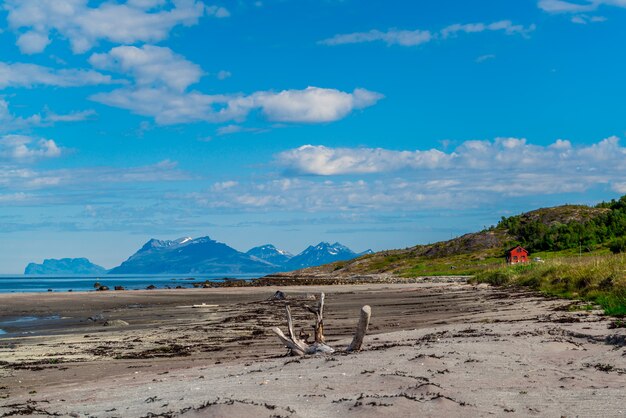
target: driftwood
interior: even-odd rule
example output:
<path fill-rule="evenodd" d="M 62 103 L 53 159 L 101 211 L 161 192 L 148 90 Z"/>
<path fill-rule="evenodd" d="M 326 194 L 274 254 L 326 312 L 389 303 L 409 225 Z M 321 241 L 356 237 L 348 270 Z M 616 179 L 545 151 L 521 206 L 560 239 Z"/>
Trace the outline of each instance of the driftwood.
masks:
<path fill-rule="evenodd" d="M 296 356 L 301 356 L 315 354 L 329 354 L 337 351 L 325 343 L 323 318 L 325 294 L 321 293 L 317 307 L 304 306 L 307 310 L 315 315 L 314 336 L 314 342 L 310 344 L 302 336 L 308 336 L 302 330 L 299 336 L 295 335 L 293 321 L 290 307 L 287 303 L 286 309 L 288 332 L 288 336 L 285 335 L 280 328 L 274 327 L 272 330 L 278 337 L 283 344 L 290 350 L 290 354 Z M 370 306 L 366 305 L 362 307 L 358 325 L 353 339 L 351 343 L 346 349 L 347 352 L 360 351 L 363 343 L 363 340 L 368 328 L 371 314 L 371 310 Z"/>

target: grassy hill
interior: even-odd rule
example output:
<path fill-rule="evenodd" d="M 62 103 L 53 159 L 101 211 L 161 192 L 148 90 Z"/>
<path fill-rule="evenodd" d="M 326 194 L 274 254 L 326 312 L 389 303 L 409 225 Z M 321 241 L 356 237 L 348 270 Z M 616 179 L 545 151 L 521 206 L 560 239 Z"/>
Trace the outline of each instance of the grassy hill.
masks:
<path fill-rule="evenodd" d="M 609 244 L 617 236 L 608 232 L 609 228 L 597 227 L 605 225 L 606 219 L 614 210 L 601 204 L 596 207 L 568 205 L 550 208 L 543 208 L 508 218 L 502 218 L 497 225 L 479 232 L 471 233 L 449 240 L 426 245 L 419 245 L 404 249 L 384 251 L 365 256 L 349 261 L 330 264 L 312 269 L 317 272 L 330 272 L 341 275 L 388 272 L 407 277 L 426 275 L 449 275 L 472 274 L 504 264 L 504 256 L 507 249 L 519 244 L 530 250 L 532 256 L 547 258 L 577 254 L 583 249 L 585 256 L 594 253 L 608 253 Z M 624 230 L 626 233 L 626 211 L 624 211 Z"/>
<path fill-rule="evenodd" d="M 379 252 L 348 261 L 338 262 L 306 270 L 314 274 L 326 273 L 341 277 L 361 274 L 390 273 L 404 277 L 414 277 L 432 275 L 473 275 L 475 280 L 500 285 L 518 285 L 527 286 L 550 295 L 588 300 L 602 306 L 608 314 L 626 316 L 626 195 L 620 199 L 601 203 L 596 206 L 567 205 L 549 208 L 543 208 L 500 220 L 497 225 L 479 232 L 471 233 L 446 241 L 402 249 Z M 506 250 L 518 244 L 529 250 L 532 257 L 540 257 L 544 262 L 508 267 L 504 258 Z"/>

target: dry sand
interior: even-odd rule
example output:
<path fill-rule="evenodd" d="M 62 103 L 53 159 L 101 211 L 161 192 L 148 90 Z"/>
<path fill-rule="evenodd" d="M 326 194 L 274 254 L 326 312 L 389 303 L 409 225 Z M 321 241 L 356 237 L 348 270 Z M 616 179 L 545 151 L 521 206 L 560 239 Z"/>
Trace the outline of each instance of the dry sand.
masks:
<path fill-rule="evenodd" d="M 0 417 L 27 414 L 69 416 L 122 417 L 180 416 L 185 417 L 289 416 L 293 417 L 464 416 L 626 416 L 626 328 L 610 328 L 611 320 L 594 311 L 567 311 L 572 302 L 544 298 L 531 293 L 464 284 L 461 280 L 425 281 L 414 284 L 379 284 L 145 291 L 86 293 L 0 295 L 0 321 L 19 316 L 60 316 L 55 320 L 35 322 L 27 329 L 31 334 L 0 338 Z M 284 302 L 267 300 L 277 290 L 285 291 L 295 316 L 297 330 L 311 327 L 311 315 L 298 308 L 322 290 L 326 293 L 325 327 L 328 343 L 340 349 L 349 343 L 362 304 L 372 305 L 372 321 L 363 352 L 304 358 L 285 357 L 286 350 L 268 330 L 276 324 L 285 329 Z M 103 320 L 128 322 L 130 326 L 103 326 Z M 218 306 L 191 307 L 201 303 Z"/>

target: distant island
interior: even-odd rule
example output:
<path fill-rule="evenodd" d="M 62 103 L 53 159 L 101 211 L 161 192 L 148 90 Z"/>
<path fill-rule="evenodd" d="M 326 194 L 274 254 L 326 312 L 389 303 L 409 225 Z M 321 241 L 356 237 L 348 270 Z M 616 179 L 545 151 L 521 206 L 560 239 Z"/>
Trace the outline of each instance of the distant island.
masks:
<path fill-rule="evenodd" d="M 136 252 L 120 265 L 108 271 L 84 258 L 53 260 L 44 260 L 43 264 L 30 263 L 25 270 L 25 274 L 82 274 L 86 275 L 117 274 L 227 274 L 255 273 L 266 274 L 300 269 L 340 261 L 350 260 L 365 254 L 371 254 L 371 249 L 361 253 L 357 253 L 337 242 L 333 244 L 322 242 L 314 246 L 310 246 L 296 256 L 269 244 L 253 248 L 244 253 L 206 236 L 195 239 L 188 237 L 171 240 L 150 239 Z"/>
<path fill-rule="evenodd" d="M 26 275 L 64 275 L 68 274 L 93 275 L 99 275 L 106 274 L 107 270 L 103 267 L 92 263 L 86 258 L 64 258 L 60 259 L 45 259 L 42 264 L 30 263 L 26 266 L 24 273 Z"/>

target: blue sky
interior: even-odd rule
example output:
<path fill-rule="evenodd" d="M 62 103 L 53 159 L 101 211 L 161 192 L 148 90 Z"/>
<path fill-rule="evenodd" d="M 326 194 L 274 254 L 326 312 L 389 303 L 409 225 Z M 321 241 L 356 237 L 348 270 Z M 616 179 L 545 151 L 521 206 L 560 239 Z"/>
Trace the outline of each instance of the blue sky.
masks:
<path fill-rule="evenodd" d="M 398 248 L 445 239 L 493 224 L 502 216 L 560 203 L 592 203 L 626 194 L 626 112 L 624 70 L 626 63 L 626 0 L 429 1 L 277 0 L 212 2 L 208 0 L 5 0 L 0 2 L 0 205 L 0 273 L 20 273 L 28 262 L 61 257 L 86 257 L 106 267 L 116 266 L 148 239 L 207 235 L 243 250 L 268 242 L 295 253 L 318 241 L 339 241 L 356 250 Z"/>

